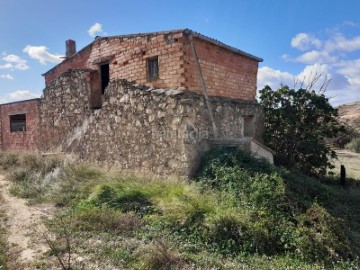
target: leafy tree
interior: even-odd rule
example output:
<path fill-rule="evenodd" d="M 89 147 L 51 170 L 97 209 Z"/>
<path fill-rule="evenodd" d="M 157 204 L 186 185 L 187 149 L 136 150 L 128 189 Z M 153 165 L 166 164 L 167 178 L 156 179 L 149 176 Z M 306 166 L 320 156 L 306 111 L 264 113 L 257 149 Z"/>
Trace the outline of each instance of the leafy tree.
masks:
<path fill-rule="evenodd" d="M 275 159 L 276 163 L 290 169 L 300 171 L 312 175 L 321 175 L 325 174 L 327 168 L 332 168 L 330 158 L 336 157 L 335 153 L 326 142 L 326 139 L 334 138 L 344 127 L 337 122 L 338 111 L 330 105 L 328 100 L 322 92 L 317 93 L 306 89 L 301 89 L 297 90 L 284 86 L 275 91 L 266 85 L 260 92 L 260 103 L 264 106 L 265 120 L 264 142 L 276 152 Z"/>

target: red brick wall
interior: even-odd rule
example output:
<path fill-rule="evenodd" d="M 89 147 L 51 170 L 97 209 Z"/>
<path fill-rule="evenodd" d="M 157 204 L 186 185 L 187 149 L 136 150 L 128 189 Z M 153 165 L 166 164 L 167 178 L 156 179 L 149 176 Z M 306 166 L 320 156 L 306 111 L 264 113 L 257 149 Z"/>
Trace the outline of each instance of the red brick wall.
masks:
<path fill-rule="evenodd" d="M 99 64 L 107 62 L 110 68 L 110 79 L 123 79 L 158 88 L 166 88 L 183 87 L 187 90 L 202 93 L 200 81 L 195 62 L 188 39 L 183 32 L 171 32 L 167 33 L 145 34 L 104 38 L 100 38 L 71 58 L 65 60 L 59 65 L 45 75 L 46 86 L 58 76 L 69 69 L 78 68 L 89 68 L 95 70 L 99 70 Z M 201 65 L 209 96 L 223 96 L 237 99 L 254 100 L 256 92 L 258 62 L 248 57 L 237 54 L 219 46 L 195 37 L 194 42 Z M 159 79 L 149 81 L 147 77 L 147 59 L 158 55 L 159 63 Z"/>
<path fill-rule="evenodd" d="M 45 79 L 45 84 L 48 85 L 56 78 L 61 74 L 69 70 L 74 69 L 82 68 L 86 67 L 91 51 L 91 45 L 89 45 L 70 58 L 66 59 L 58 65 L 44 75 Z"/>
<path fill-rule="evenodd" d="M 194 43 L 201 67 L 207 90 L 210 96 L 223 96 L 237 99 L 250 100 L 255 100 L 257 78 L 258 62 L 248 57 L 237 54 L 221 47 L 194 37 Z M 198 72 L 196 68 L 196 63 L 190 46 L 185 46 L 185 68 L 186 88 L 192 90 L 197 90 L 202 91 L 202 89 Z"/>
<path fill-rule="evenodd" d="M 33 150 L 37 149 L 37 134 L 39 118 L 39 99 L 34 99 L 36 100 L 31 100 L 0 105 L 1 107 L 1 113 L 0 117 L 1 123 L 2 147 L 2 150 Z M 10 116 L 15 114 L 26 114 L 26 131 L 22 132 L 10 132 Z"/>
<path fill-rule="evenodd" d="M 182 33 L 171 33 L 167 34 L 137 36 L 122 38 L 104 38 L 94 42 L 92 52 L 87 67 L 93 69 L 98 69 L 98 63 L 109 61 L 110 67 L 110 80 L 115 79 L 125 79 L 150 86 L 167 88 L 183 86 L 185 82 L 183 60 L 183 45 L 181 41 L 184 39 Z M 155 80 L 148 80 L 147 75 L 147 59 L 158 55 L 159 67 L 159 78 Z"/>

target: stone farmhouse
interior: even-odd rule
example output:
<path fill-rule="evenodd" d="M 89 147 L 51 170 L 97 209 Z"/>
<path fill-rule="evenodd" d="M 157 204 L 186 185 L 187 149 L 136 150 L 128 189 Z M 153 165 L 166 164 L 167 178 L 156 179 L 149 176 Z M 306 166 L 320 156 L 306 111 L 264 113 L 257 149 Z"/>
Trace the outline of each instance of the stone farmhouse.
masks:
<path fill-rule="evenodd" d="M 263 112 L 255 98 L 258 66 L 262 59 L 188 29 L 168 31 L 103 37 L 98 37 L 91 43 L 77 52 L 75 41 L 71 40 L 66 41 L 66 57 L 62 62 L 43 74 L 46 86 L 42 98 L 0 105 L 0 150 L 16 150 L 59 151 L 76 153 L 83 159 L 111 163 L 120 168 L 158 174 L 170 174 L 188 177 L 192 175 L 197 167 L 201 156 L 212 147 L 219 145 L 241 146 L 272 162 L 272 151 L 261 143 L 263 124 Z"/>

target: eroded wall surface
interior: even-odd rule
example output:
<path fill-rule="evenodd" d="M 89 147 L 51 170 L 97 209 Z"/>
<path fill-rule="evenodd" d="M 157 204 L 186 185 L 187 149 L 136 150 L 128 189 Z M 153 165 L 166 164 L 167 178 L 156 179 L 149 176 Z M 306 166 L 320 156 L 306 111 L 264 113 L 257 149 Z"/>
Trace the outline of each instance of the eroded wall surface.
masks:
<path fill-rule="evenodd" d="M 153 89 L 143 85 L 130 83 L 124 80 L 111 81 L 103 96 L 101 109 L 91 110 L 91 72 L 87 70 L 74 70 L 59 77 L 45 89 L 45 94 L 41 104 L 41 142 L 43 150 L 58 149 L 68 152 L 75 152 L 85 159 L 112 163 L 121 168 L 144 172 L 149 171 L 159 174 L 170 174 L 188 177 L 193 173 L 197 166 L 200 157 L 209 147 L 207 140 L 214 137 L 208 110 L 202 96 L 188 92 L 184 92 L 174 89 Z M 222 98 L 211 98 L 211 108 L 219 134 L 220 138 L 238 138 L 244 136 L 244 116 L 253 116 L 254 126 L 254 136 L 260 139 L 262 130 L 262 110 L 256 102 L 244 101 Z"/>

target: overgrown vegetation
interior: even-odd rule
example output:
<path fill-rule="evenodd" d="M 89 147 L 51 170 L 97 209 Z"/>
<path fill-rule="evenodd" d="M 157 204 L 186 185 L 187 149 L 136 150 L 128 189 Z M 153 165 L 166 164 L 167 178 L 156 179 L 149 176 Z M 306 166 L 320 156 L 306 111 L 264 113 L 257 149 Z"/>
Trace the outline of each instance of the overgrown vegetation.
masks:
<path fill-rule="evenodd" d="M 60 206 L 55 218 L 47 223 L 53 242 L 57 244 L 47 255 L 42 266 L 46 270 L 46 261 L 56 255 L 66 262 L 70 256 L 72 269 L 95 269 L 94 262 L 102 269 L 263 269 L 357 269 L 360 250 L 360 188 L 358 182 L 350 180 L 347 188 L 341 188 L 333 179 L 317 180 L 300 174 L 278 169 L 263 161 L 258 161 L 238 150 L 220 148 L 208 154 L 203 161 L 196 181 L 191 183 L 174 179 L 151 179 L 106 172 L 74 162 L 53 161 L 37 156 L 20 157 L 2 153 L 0 157 L 0 166 L 15 169 L 19 173 L 10 173 L 8 177 L 14 184 L 14 194 L 31 199 L 35 202 L 48 201 Z M 49 173 L 54 177 L 44 181 Z M 29 165 L 44 163 L 40 166 Z M 28 192 L 34 188 L 37 192 Z"/>
<path fill-rule="evenodd" d="M 265 117 L 265 125 L 264 140 L 266 144 L 276 152 L 275 157 L 276 163 L 289 169 L 299 171 L 309 175 L 325 175 L 328 168 L 333 168 L 330 159 L 335 157 L 335 153 L 327 142 L 327 140 L 337 138 L 340 132 L 345 131 L 345 127 L 337 121 L 338 110 L 332 107 L 328 100 L 323 93 L 317 93 L 313 90 L 301 89 L 295 90 L 285 86 L 273 91 L 268 85 L 260 91 L 260 103 L 263 105 Z"/>

